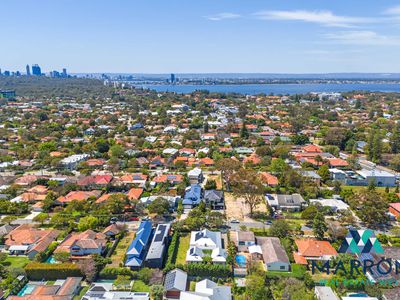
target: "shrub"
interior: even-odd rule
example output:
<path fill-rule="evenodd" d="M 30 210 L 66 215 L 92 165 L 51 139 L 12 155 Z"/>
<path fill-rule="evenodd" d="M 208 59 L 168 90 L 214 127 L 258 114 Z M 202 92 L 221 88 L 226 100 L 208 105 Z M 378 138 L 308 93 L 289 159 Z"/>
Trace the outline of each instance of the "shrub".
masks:
<path fill-rule="evenodd" d="M 82 273 L 78 265 L 70 263 L 56 264 L 49 264 L 45 263 L 31 262 L 25 268 L 27 276 L 30 280 L 34 280 L 38 281 L 43 280 L 51 280 L 64 279 L 68 277 L 83 277 Z"/>

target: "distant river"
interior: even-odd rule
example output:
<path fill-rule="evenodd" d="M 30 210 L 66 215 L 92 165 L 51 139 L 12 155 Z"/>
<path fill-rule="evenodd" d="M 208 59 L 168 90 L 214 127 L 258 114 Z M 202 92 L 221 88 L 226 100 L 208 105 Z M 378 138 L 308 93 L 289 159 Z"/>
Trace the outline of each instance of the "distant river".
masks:
<path fill-rule="evenodd" d="M 147 85 L 136 85 L 136 87 L 145 88 L 162 92 L 190 93 L 196 90 L 207 90 L 211 92 L 234 93 L 253 95 L 262 93 L 267 94 L 273 93 L 274 94 L 302 94 L 312 92 L 344 92 L 355 91 L 388 92 L 396 92 L 400 93 L 400 84 L 370 83 L 371 84 L 365 83 L 360 84 L 356 83 L 352 84 L 259 84 L 225 85 L 155 85 L 151 84 Z"/>

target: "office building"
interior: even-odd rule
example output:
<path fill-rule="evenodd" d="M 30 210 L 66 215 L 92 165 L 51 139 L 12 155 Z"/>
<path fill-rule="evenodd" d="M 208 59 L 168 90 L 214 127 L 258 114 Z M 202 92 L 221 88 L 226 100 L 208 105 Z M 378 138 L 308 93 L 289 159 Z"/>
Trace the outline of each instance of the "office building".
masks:
<path fill-rule="evenodd" d="M 26 75 L 29 76 L 31 75 L 30 68 L 30 66 L 28 65 L 26 65 Z"/>
<path fill-rule="evenodd" d="M 176 81 L 176 79 L 175 74 L 171 74 L 170 79 L 171 83 L 175 83 Z"/>
<path fill-rule="evenodd" d="M 40 76 L 42 75 L 40 66 L 36 64 L 32 65 L 32 75 L 36 76 Z"/>
<path fill-rule="evenodd" d="M 68 75 L 67 74 L 67 70 L 68 69 L 64 68 L 62 70 L 62 77 L 67 77 Z"/>

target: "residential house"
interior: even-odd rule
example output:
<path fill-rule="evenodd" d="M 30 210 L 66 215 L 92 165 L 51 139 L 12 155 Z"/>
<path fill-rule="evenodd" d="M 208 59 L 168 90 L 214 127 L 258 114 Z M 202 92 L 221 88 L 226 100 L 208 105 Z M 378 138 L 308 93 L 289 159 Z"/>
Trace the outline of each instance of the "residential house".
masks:
<path fill-rule="evenodd" d="M 103 234 L 107 237 L 109 237 L 113 239 L 120 233 L 126 230 L 124 226 L 122 226 L 115 224 L 111 224 L 103 230 Z"/>
<path fill-rule="evenodd" d="M 128 248 L 126 253 L 126 257 L 125 266 L 135 269 L 140 268 L 143 264 L 146 254 L 152 233 L 152 222 L 148 221 L 142 221 L 137 231 L 134 239 Z"/>
<path fill-rule="evenodd" d="M 132 201 L 133 200 L 135 201 L 140 199 L 140 198 L 143 193 L 143 188 L 132 188 L 128 191 L 127 195 L 128 199 Z"/>
<path fill-rule="evenodd" d="M 156 177 L 152 180 L 154 183 L 155 184 L 164 183 L 168 183 L 172 185 L 175 185 L 180 183 L 183 182 L 183 176 L 179 174 L 163 174 Z"/>
<path fill-rule="evenodd" d="M 266 194 L 265 198 L 269 205 L 270 206 L 275 209 L 289 211 L 301 211 L 306 203 L 306 202 L 300 194 L 285 195 L 277 194 Z"/>
<path fill-rule="evenodd" d="M 135 173 L 133 174 L 126 174 L 120 177 L 119 179 L 123 184 L 128 185 L 132 185 L 130 184 L 136 185 L 140 187 L 144 187 L 148 178 L 148 175 L 146 175 L 139 173 Z"/>
<path fill-rule="evenodd" d="M 254 232 L 250 231 L 231 231 L 231 239 L 235 244 L 238 250 L 238 252 L 249 252 L 249 247 L 252 246 L 256 245 L 256 242 Z"/>
<path fill-rule="evenodd" d="M 213 263 L 220 263 L 225 264 L 226 260 L 227 254 L 225 250 L 222 246 L 222 240 L 221 233 L 208 230 L 209 229 L 205 229 L 201 231 L 191 231 L 190 246 L 186 255 L 186 262 L 190 263 L 197 262 L 202 262 L 204 256 L 210 256 Z"/>
<path fill-rule="evenodd" d="M 273 187 L 278 186 L 279 182 L 278 178 L 275 176 L 267 172 L 261 172 L 260 175 L 262 183 L 266 186 L 269 186 Z"/>
<path fill-rule="evenodd" d="M 180 295 L 180 300 L 232 300 L 231 287 L 227 286 L 219 286 L 214 282 L 210 280 L 206 279 L 196 283 L 195 291 L 193 292 L 186 291 L 182 291 Z"/>
<path fill-rule="evenodd" d="M 105 282 L 95 282 L 90 285 L 88 290 L 81 300 L 139 300 L 150 300 L 149 293 L 143 292 L 119 291 L 113 290 L 113 283 Z"/>
<path fill-rule="evenodd" d="M 71 170 L 75 170 L 79 163 L 80 163 L 88 159 L 90 155 L 86 154 L 74 154 L 76 155 L 72 155 L 61 160 L 60 163 L 63 167 L 68 169 Z"/>
<path fill-rule="evenodd" d="M 30 224 L 23 224 L 11 230 L 5 237 L 5 249 L 8 250 L 10 255 L 27 255 L 30 259 L 34 258 L 36 254 L 46 251 L 49 245 L 56 239 L 59 234 L 59 230 L 49 229 L 39 229 L 34 227 Z"/>
<path fill-rule="evenodd" d="M 342 210 L 347 210 L 349 209 L 349 205 L 348 205 L 344 202 L 342 200 L 335 198 L 331 198 L 333 199 L 311 199 L 309 200 L 310 204 L 318 204 L 324 207 L 330 207 L 332 211 L 336 212 Z"/>
<path fill-rule="evenodd" d="M 182 203 L 185 210 L 186 209 L 191 209 L 198 205 L 201 201 L 203 198 L 203 191 L 200 185 L 196 184 L 193 184 L 186 188 L 184 198 Z"/>
<path fill-rule="evenodd" d="M 398 203 L 390 203 L 389 206 L 389 212 L 397 219 L 400 215 L 400 202 L 396 202 Z"/>
<path fill-rule="evenodd" d="M 334 292 L 331 287 L 327 286 L 315 286 L 314 292 L 315 296 L 318 300 L 340 300 L 340 299 Z"/>
<path fill-rule="evenodd" d="M 77 185 L 90 189 L 100 189 L 105 187 L 111 183 L 113 176 L 109 175 L 96 175 L 92 176 L 88 176 L 78 180 Z"/>
<path fill-rule="evenodd" d="M 78 295 L 81 287 L 82 277 L 67 277 L 65 280 L 61 279 L 56 281 L 52 284 L 48 284 L 48 282 L 36 282 L 32 284 L 33 288 L 30 293 L 22 296 L 11 296 L 7 298 L 10 300 L 58 300 L 71 300 Z"/>
<path fill-rule="evenodd" d="M 320 241 L 312 239 L 300 239 L 295 241 L 298 251 L 293 253 L 295 262 L 299 264 L 307 265 L 309 261 L 326 261 L 338 255 L 337 251 L 333 247 L 328 241 Z"/>
<path fill-rule="evenodd" d="M 224 199 L 224 192 L 219 190 L 205 190 L 204 193 L 204 200 L 207 206 L 209 206 L 214 210 L 222 210 L 225 208 Z"/>
<path fill-rule="evenodd" d="M 181 292 L 186 291 L 187 287 L 187 277 L 188 277 L 187 273 L 181 270 L 176 268 L 166 274 L 164 282 L 164 288 L 166 292 L 165 298 L 170 299 L 179 299 L 180 297 Z"/>
<path fill-rule="evenodd" d="M 197 184 L 202 182 L 204 178 L 202 171 L 200 168 L 195 168 L 191 170 L 188 173 L 189 182 L 192 184 Z"/>
<path fill-rule="evenodd" d="M 91 197 L 97 198 L 101 195 L 101 191 L 96 190 L 94 191 L 73 191 L 69 192 L 66 196 L 60 196 L 55 202 L 56 204 L 65 205 L 75 200 L 78 201 L 84 201 Z"/>
<path fill-rule="evenodd" d="M 101 255 L 105 249 L 107 240 L 106 239 L 106 235 L 103 233 L 98 233 L 92 230 L 88 230 L 78 233 L 73 233 L 67 236 L 63 242 L 56 248 L 55 253 L 67 252 L 72 256 L 84 256 L 93 254 L 97 254 Z"/>
<path fill-rule="evenodd" d="M 158 224 L 155 230 L 154 235 L 147 253 L 145 261 L 145 265 L 151 268 L 157 268 L 162 269 L 165 255 L 168 248 L 170 224 Z"/>
<path fill-rule="evenodd" d="M 279 238 L 275 237 L 257 237 L 257 244 L 261 246 L 262 253 L 265 267 L 268 271 L 286 271 L 286 272 L 290 271 L 290 262 L 285 250 L 281 244 Z"/>

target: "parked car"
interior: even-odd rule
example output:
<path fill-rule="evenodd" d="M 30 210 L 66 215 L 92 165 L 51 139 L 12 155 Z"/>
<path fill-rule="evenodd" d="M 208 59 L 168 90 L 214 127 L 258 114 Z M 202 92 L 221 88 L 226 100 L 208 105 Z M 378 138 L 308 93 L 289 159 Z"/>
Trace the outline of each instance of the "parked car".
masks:
<path fill-rule="evenodd" d="M 240 223 L 240 221 L 236 219 L 232 219 L 231 218 L 230 223 L 235 223 L 236 224 Z"/>

